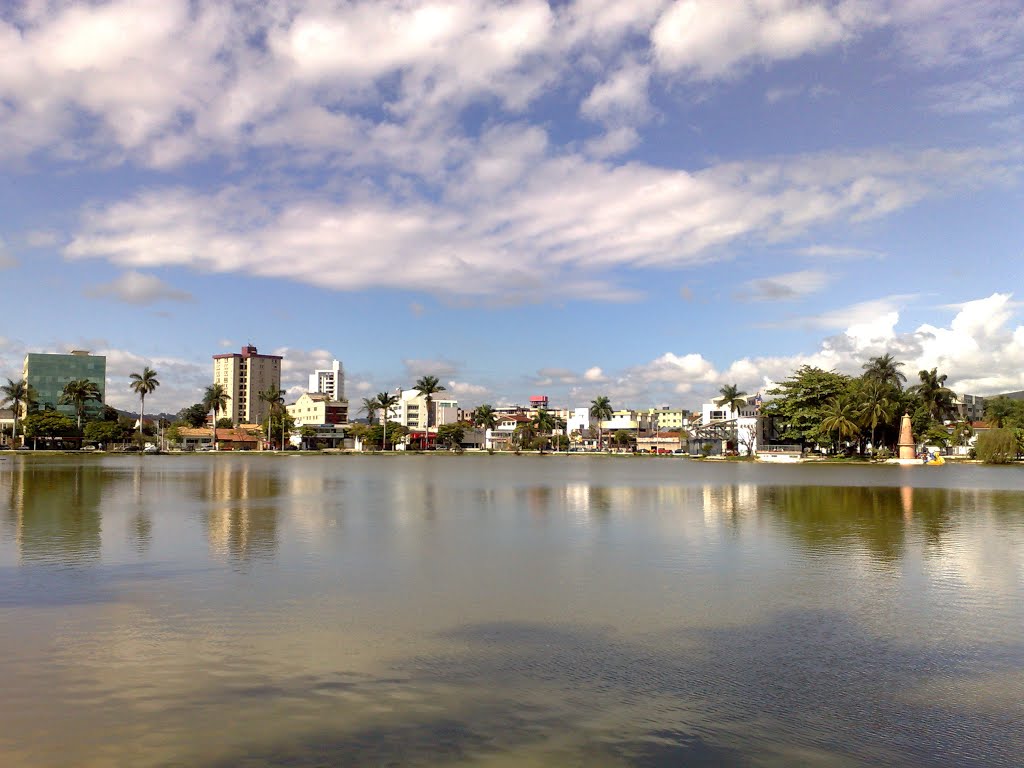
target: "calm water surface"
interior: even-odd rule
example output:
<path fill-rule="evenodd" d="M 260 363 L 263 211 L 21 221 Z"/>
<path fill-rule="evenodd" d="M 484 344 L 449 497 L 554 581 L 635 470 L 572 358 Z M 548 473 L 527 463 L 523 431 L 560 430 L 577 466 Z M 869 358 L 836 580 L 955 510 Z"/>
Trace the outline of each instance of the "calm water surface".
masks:
<path fill-rule="evenodd" d="M 1024 472 L 1018 468 L 777 466 L 602 457 L 307 457 L 237 456 L 56 458 L 7 456 L 0 466 L 0 766 L 355 766 L 406 765 L 557 766 L 1022 765 L 1024 746 Z"/>

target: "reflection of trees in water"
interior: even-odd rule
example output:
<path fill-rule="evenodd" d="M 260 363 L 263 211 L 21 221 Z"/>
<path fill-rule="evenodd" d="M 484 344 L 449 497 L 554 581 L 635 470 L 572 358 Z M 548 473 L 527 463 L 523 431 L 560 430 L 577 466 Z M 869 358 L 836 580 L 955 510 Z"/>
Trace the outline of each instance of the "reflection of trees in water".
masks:
<path fill-rule="evenodd" d="M 208 503 L 203 512 L 204 522 L 211 548 L 219 554 L 242 561 L 255 557 L 273 558 L 277 545 L 278 500 L 281 496 L 282 483 L 277 471 L 253 470 L 248 462 L 240 463 L 230 460 L 211 462 L 208 472 L 198 477 L 198 496 Z"/>
<path fill-rule="evenodd" d="M 762 508 L 774 514 L 803 542 L 813 549 L 846 548 L 852 540 L 862 542 L 874 556 L 884 561 L 900 559 L 904 551 L 908 526 L 917 525 L 930 545 L 939 546 L 953 526 L 952 515 L 954 510 L 969 508 L 980 510 L 978 492 L 931 488 L 836 486 L 772 486 L 760 488 Z"/>
<path fill-rule="evenodd" d="M 7 501 L 3 521 L 17 542 L 20 555 L 26 561 L 47 561 L 74 564 L 98 561 L 100 557 L 102 512 L 101 503 L 104 489 L 112 477 L 97 464 L 73 465 L 19 461 L 2 474 L 3 496 Z"/>

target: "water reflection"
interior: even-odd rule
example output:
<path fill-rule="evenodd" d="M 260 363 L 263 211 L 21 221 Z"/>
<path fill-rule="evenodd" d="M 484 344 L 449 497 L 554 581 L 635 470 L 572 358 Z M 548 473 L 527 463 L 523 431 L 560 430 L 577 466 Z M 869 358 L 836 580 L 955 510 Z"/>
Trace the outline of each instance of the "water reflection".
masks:
<path fill-rule="evenodd" d="M 48 464 L 37 466 L 18 461 L 0 476 L 0 493 L 6 501 L 3 519 L 7 530 L 16 543 L 20 558 L 26 562 L 59 562 L 69 564 L 81 564 L 99 561 L 101 546 L 101 503 L 112 477 L 98 465 L 64 464 Z"/>
<path fill-rule="evenodd" d="M 0 468 L 0 603 L 8 613 L 1 625 L 0 765 L 112 764 L 225 766 L 238 764 L 708 765 L 961 764 L 1012 765 L 1024 749 L 1024 651 L 1018 630 L 1024 623 L 1024 495 L 1019 491 L 936 488 L 872 484 L 880 474 L 846 474 L 861 484 L 837 485 L 836 474 L 769 474 L 743 466 L 702 468 L 687 476 L 686 462 L 377 459 L 220 456 L 28 463 Z M 73 570 L 51 566 L 84 562 L 101 566 Z"/>
<path fill-rule="evenodd" d="M 264 559 L 273 558 L 277 547 L 278 501 L 282 491 L 282 480 L 277 472 L 253 465 L 250 461 L 214 461 L 204 474 L 199 475 L 195 491 L 204 503 L 202 516 L 211 550 L 217 555 L 238 562 L 244 562 L 253 558 Z"/>

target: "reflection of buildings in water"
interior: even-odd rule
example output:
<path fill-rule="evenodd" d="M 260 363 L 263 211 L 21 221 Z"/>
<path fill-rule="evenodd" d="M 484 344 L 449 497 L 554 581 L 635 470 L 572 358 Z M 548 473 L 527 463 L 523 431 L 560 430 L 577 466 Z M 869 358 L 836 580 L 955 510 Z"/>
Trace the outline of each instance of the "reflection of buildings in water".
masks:
<path fill-rule="evenodd" d="M 727 485 L 705 485 L 702 489 L 702 498 L 705 524 L 724 521 L 734 525 L 739 523 L 743 518 L 756 516 L 759 508 L 759 485 L 750 483 Z"/>
<path fill-rule="evenodd" d="M 240 463 L 229 460 L 211 462 L 210 470 L 204 478 L 201 495 L 212 504 L 206 513 L 206 528 L 211 549 L 219 555 L 245 561 L 252 556 L 272 557 L 276 550 L 278 505 L 281 483 L 276 473 L 263 467 L 254 471 L 249 462 Z"/>
<path fill-rule="evenodd" d="M 650 487 L 638 486 L 596 486 L 585 483 L 573 483 L 565 486 L 563 490 L 564 505 L 570 514 L 583 518 L 595 517 L 606 520 L 609 515 L 652 515 L 661 518 L 677 518 L 682 511 L 691 505 L 692 489 L 677 485 L 662 485 Z"/>
<path fill-rule="evenodd" d="M 111 478 L 97 465 L 33 465 L 19 460 L 3 476 L 3 494 L 8 500 L 5 522 L 17 544 L 19 555 L 24 561 L 44 561 L 74 564 L 100 560 L 103 488 Z"/>

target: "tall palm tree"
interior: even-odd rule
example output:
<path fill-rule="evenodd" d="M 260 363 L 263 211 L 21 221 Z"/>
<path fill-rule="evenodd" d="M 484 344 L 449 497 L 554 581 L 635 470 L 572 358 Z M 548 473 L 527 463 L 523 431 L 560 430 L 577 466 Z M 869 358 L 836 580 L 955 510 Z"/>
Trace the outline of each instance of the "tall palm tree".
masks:
<path fill-rule="evenodd" d="M 860 432 L 857 420 L 858 415 L 855 403 L 848 396 L 842 395 L 830 401 L 822 410 L 823 419 L 821 425 L 822 430 L 830 434 L 834 432 L 838 434 L 838 442 L 855 437 Z"/>
<path fill-rule="evenodd" d="M 862 365 L 865 379 L 879 381 L 892 386 L 898 389 L 902 389 L 902 385 L 907 381 L 907 377 L 899 370 L 905 363 L 896 361 L 891 354 L 887 353 L 883 355 L 871 358 L 868 362 Z"/>
<path fill-rule="evenodd" d="M 589 411 L 590 417 L 598 420 L 599 442 L 599 450 L 603 450 L 603 429 L 601 422 L 611 419 L 614 413 L 608 396 L 599 396 L 592 401 Z"/>
<path fill-rule="evenodd" d="M 550 435 L 557 426 L 557 418 L 548 410 L 541 408 L 534 415 L 530 423 L 534 430 L 538 436 Z"/>
<path fill-rule="evenodd" d="M 397 405 L 399 401 L 398 395 L 386 392 L 380 392 L 376 397 L 378 408 L 383 412 L 382 419 L 383 430 L 382 439 L 382 450 L 387 451 L 387 433 L 388 421 L 391 409 Z"/>
<path fill-rule="evenodd" d="M 216 430 L 217 412 L 226 410 L 228 403 L 231 399 L 222 385 L 217 382 L 206 388 L 202 402 L 207 411 L 211 411 L 212 419 L 211 435 L 214 447 L 216 447 Z"/>
<path fill-rule="evenodd" d="M 147 395 L 152 393 L 161 384 L 157 379 L 157 372 L 149 367 L 145 366 L 142 373 L 130 373 L 131 382 L 130 387 L 140 398 L 139 436 L 141 440 L 144 415 L 144 402 Z"/>
<path fill-rule="evenodd" d="M 859 415 L 862 424 L 871 428 L 871 436 L 872 456 L 877 452 L 875 437 L 878 424 L 888 424 L 895 414 L 896 405 L 889 396 L 891 384 L 878 379 L 868 379 L 861 392 L 862 397 Z"/>
<path fill-rule="evenodd" d="M 5 407 L 10 404 L 13 408 L 14 418 L 12 441 L 17 438 L 17 430 L 21 408 L 24 406 L 27 412 L 37 400 L 35 389 L 24 380 L 15 381 L 8 379 L 6 385 L 0 386 L 0 394 L 2 398 L 0 405 Z"/>
<path fill-rule="evenodd" d="M 955 393 L 944 385 L 948 377 L 946 374 L 938 375 L 936 367 L 929 371 L 925 370 L 919 371 L 920 384 L 915 386 L 910 389 L 919 396 L 929 415 L 934 419 L 941 420 L 942 417 L 953 412 L 955 408 L 954 403 Z"/>
<path fill-rule="evenodd" d="M 486 431 L 495 429 L 498 422 L 498 416 L 490 404 L 482 404 L 473 411 L 472 416 L 472 422 L 475 426 L 482 427 L 485 431 L 485 447 L 486 445 Z"/>
<path fill-rule="evenodd" d="M 366 413 L 369 424 L 373 422 L 379 409 L 379 404 L 375 398 L 362 398 L 362 412 Z"/>
<path fill-rule="evenodd" d="M 282 419 L 281 428 L 281 449 L 284 450 L 284 436 L 285 424 L 283 415 L 285 400 L 283 391 L 275 384 L 271 384 L 267 389 L 258 392 L 258 396 L 259 400 L 269 404 L 267 423 L 267 432 L 268 440 L 272 446 L 273 441 L 271 429 L 272 427 L 272 419 L 274 415 L 280 414 Z"/>
<path fill-rule="evenodd" d="M 435 418 L 433 411 L 433 395 L 439 392 L 445 391 L 445 387 L 441 385 L 437 377 L 428 375 L 420 378 L 414 386 L 415 390 L 425 397 L 427 404 L 427 429 L 429 430 L 433 425 Z"/>
<path fill-rule="evenodd" d="M 739 390 L 736 384 L 726 384 L 719 389 L 721 397 L 713 401 L 720 408 L 725 408 L 738 414 L 741 409 L 747 406 L 746 393 Z"/>
<path fill-rule="evenodd" d="M 86 403 L 93 400 L 101 401 L 102 397 L 98 385 L 94 382 L 84 378 L 70 381 L 66 383 L 58 400 L 58 404 L 70 404 L 74 406 L 77 414 L 77 425 L 80 430 Z"/>

